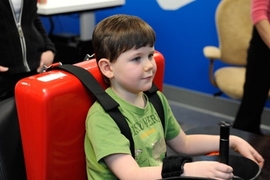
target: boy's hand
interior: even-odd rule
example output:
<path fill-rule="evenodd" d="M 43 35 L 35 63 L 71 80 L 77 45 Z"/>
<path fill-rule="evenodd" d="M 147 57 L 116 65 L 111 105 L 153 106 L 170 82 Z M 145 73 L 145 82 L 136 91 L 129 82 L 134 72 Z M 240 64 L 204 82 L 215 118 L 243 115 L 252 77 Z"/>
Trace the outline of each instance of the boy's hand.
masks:
<path fill-rule="evenodd" d="M 258 164 L 260 168 L 262 168 L 264 164 L 264 159 L 250 144 L 246 141 L 239 137 L 233 136 L 231 136 L 230 141 L 232 141 L 231 148 L 235 150 L 235 151 L 239 153 L 243 156 L 252 160 Z"/>
<path fill-rule="evenodd" d="M 214 161 L 196 161 L 198 162 L 185 163 L 184 166 L 184 173 L 181 175 L 184 176 L 205 177 L 206 178 L 216 179 L 223 180 L 232 179 L 234 175 L 233 174 L 233 168 L 225 164 Z"/>

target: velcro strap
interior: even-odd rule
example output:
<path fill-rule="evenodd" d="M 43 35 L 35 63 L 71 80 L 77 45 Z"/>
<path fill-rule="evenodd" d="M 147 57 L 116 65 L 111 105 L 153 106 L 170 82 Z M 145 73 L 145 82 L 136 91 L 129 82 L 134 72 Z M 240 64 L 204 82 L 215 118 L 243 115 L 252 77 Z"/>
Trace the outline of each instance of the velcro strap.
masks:
<path fill-rule="evenodd" d="M 162 178 L 179 177 L 183 172 L 183 165 L 187 162 L 192 162 L 192 158 L 188 156 L 174 155 L 176 156 L 170 156 L 165 158 L 163 162 L 162 171 Z"/>

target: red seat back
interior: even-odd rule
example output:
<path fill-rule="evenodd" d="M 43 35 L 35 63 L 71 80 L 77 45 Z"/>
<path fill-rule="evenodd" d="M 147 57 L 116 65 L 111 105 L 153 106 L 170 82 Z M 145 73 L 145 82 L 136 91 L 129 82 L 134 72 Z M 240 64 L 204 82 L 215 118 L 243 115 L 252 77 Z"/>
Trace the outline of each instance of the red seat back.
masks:
<path fill-rule="evenodd" d="M 87 91 L 76 77 L 64 71 L 58 70 L 51 70 L 51 71 L 25 78 L 18 82 L 15 89 L 15 95 L 24 154 L 27 176 L 27 180 L 87 180 L 84 149 L 85 121 L 87 113 L 90 107 L 95 100 Z M 74 64 L 84 68 L 94 75 L 94 76 L 105 89 L 107 87 L 98 68 L 95 59 Z M 154 56 L 157 64 L 157 72 L 154 81 L 161 91 L 162 90 L 164 70 L 164 56 L 160 53 L 156 51 Z"/>

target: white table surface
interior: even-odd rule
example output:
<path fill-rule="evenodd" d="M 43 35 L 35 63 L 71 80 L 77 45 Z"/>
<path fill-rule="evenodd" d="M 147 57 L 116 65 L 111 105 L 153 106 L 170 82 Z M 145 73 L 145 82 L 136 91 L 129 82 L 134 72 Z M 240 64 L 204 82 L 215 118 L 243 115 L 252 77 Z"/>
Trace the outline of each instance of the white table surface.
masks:
<path fill-rule="evenodd" d="M 38 10 L 38 14 L 43 15 L 51 15 L 67 13 L 71 13 L 80 12 L 80 38 L 82 41 L 86 41 L 91 40 L 92 34 L 93 29 L 94 31 L 95 23 L 95 17 L 94 10 L 103 8 L 107 8 L 111 7 L 120 6 L 125 4 L 125 0 L 46 0 L 48 1 L 44 4 L 37 3 Z"/>
<path fill-rule="evenodd" d="M 38 3 L 38 14 L 45 15 L 51 15 L 55 14 L 68 13 L 81 11 L 90 10 L 94 10 L 102 8 L 106 8 L 111 7 L 123 5 L 125 4 L 125 0 L 46 0 L 48 1 L 44 4 L 42 4 Z"/>

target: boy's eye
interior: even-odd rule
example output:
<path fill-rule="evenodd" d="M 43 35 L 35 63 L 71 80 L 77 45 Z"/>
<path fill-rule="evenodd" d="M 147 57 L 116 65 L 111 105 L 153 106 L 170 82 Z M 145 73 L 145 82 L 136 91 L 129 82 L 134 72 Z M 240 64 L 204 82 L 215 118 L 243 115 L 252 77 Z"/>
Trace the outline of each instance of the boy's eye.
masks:
<path fill-rule="evenodd" d="M 147 57 L 151 60 L 155 59 L 154 58 L 154 54 L 151 54 Z"/>
<path fill-rule="evenodd" d="M 140 61 L 141 58 L 139 57 L 137 57 L 132 60 L 134 61 Z"/>

